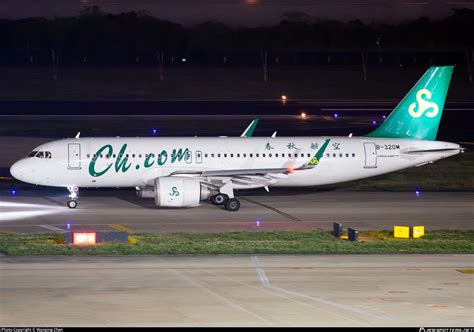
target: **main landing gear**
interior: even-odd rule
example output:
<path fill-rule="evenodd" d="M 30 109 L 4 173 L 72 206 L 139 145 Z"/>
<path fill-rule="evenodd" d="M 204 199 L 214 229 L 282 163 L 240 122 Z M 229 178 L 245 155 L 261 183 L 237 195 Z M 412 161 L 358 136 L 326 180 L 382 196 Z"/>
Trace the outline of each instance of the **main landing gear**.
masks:
<path fill-rule="evenodd" d="M 69 198 L 70 198 L 67 203 L 67 206 L 72 209 L 76 208 L 78 204 L 77 202 L 79 189 L 77 186 L 68 186 L 67 189 L 68 189 L 70 193 Z"/>
<path fill-rule="evenodd" d="M 225 209 L 229 211 L 238 211 L 240 208 L 240 201 L 236 198 L 234 196 L 232 184 L 233 183 L 229 182 L 219 189 L 220 193 L 216 195 L 210 197 L 212 204 L 217 205 L 224 205 Z"/>

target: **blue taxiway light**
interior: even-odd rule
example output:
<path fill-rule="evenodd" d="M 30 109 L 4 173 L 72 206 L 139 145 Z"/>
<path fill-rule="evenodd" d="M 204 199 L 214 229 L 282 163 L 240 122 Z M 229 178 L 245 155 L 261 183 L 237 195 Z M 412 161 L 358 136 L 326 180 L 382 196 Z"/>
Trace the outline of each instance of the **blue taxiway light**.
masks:
<path fill-rule="evenodd" d="M 338 113 L 334 113 L 334 118 L 338 118 Z"/>

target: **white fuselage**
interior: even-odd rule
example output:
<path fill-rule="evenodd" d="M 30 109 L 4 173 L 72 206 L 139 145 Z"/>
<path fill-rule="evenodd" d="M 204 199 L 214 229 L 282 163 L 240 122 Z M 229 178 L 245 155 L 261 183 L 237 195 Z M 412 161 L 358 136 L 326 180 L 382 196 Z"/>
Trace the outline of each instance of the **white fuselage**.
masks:
<path fill-rule="evenodd" d="M 359 137 L 320 137 L 230 138 L 226 137 L 214 138 L 192 138 L 188 137 L 174 138 L 154 138 L 86 138 L 58 140 L 42 145 L 34 150 L 46 152 L 42 157 L 31 157 L 22 159 L 12 166 L 11 172 L 14 177 L 22 181 L 38 185 L 65 187 L 71 186 L 84 187 L 144 187 L 153 185 L 154 179 L 177 172 L 197 172 L 213 170 L 229 170 L 287 168 L 290 172 L 274 176 L 271 186 L 313 186 L 337 183 L 370 177 L 428 163 L 457 154 L 460 148 L 457 144 L 438 141 Z M 330 141 L 316 168 L 291 172 L 291 171 L 308 162 L 326 139 Z M 241 183 L 234 186 L 235 190 L 259 187 L 255 184 L 247 185 Z M 408 152 L 425 150 L 419 153 Z"/>

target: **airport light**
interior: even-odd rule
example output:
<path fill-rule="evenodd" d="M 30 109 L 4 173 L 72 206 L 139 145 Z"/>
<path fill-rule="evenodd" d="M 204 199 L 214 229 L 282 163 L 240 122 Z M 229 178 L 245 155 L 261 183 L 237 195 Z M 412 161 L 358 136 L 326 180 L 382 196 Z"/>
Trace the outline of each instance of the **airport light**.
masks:
<path fill-rule="evenodd" d="M 11 191 L 11 195 L 14 196 L 15 196 L 17 192 L 16 193 L 16 189 L 12 189 Z"/>
<path fill-rule="evenodd" d="M 338 118 L 338 113 L 334 113 L 333 117 L 334 115 L 334 118 Z"/>
<path fill-rule="evenodd" d="M 152 130 L 152 134 L 155 135 L 158 133 L 158 129 L 154 128 Z"/>
<path fill-rule="evenodd" d="M 416 196 L 419 197 L 421 193 L 421 190 L 420 189 L 416 189 L 415 192 Z"/>
<path fill-rule="evenodd" d="M 258 218 L 256 221 L 256 226 L 259 227 L 261 223 L 261 222 Z"/>
<path fill-rule="evenodd" d="M 385 121 L 386 117 L 384 114 L 382 117 Z"/>
<path fill-rule="evenodd" d="M 95 245 L 96 243 L 96 233 L 94 232 L 89 232 L 85 233 L 73 233 L 73 244 L 76 245 Z"/>
<path fill-rule="evenodd" d="M 66 229 L 69 230 L 71 229 L 72 223 L 68 221 L 66 224 Z"/>
<path fill-rule="evenodd" d="M 375 125 L 377 124 L 377 121 L 376 120 L 372 120 L 372 124 Z"/>
<path fill-rule="evenodd" d="M 307 114 L 304 112 L 301 113 L 301 118 L 304 119 L 307 117 Z"/>

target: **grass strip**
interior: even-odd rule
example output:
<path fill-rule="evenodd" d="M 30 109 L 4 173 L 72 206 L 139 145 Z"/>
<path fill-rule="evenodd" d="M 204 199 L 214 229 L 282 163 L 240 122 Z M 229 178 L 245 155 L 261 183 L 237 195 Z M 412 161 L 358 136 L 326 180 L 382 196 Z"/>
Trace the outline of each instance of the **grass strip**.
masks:
<path fill-rule="evenodd" d="M 133 244 L 113 243 L 105 243 L 92 246 L 68 246 L 63 243 L 63 235 L 55 233 L 31 234 L 0 234 L 0 252 L 13 256 L 58 255 L 206 255 L 229 254 L 393 254 L 397 253 L 418 254 L 469 254 L 474 253 L 474 231 L 431 231 L 422 238 L 416 239 L 394 239 L 390 232 L 360 232 L 361 241 L 357 242 L 351 242 L 337 239 L 328 231 L 292 232 L 249 232 L 215 233 L 198 234 L 194 233 L 140 233 L 130 236 L 133 240 Z"/>

